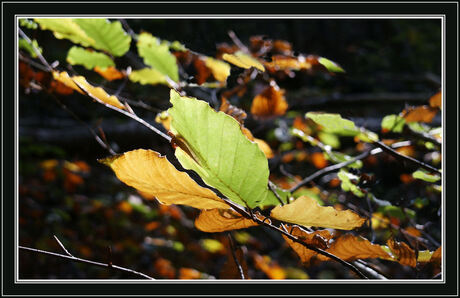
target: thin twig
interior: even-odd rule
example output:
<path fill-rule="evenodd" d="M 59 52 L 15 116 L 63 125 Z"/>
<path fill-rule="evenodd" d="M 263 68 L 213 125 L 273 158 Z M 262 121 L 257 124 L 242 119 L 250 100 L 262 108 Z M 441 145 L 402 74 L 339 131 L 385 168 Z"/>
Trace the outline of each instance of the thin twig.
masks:
<path fill-rule="evenodd" d="M 441 171 L 438 169 L 432 166 L 422 162 L 409 156 L 404 155 L 396 151 L 392 148 L 380 141 L 375 141 L 377 142 L 372 143 L 377 147 L 399 159 L 405 161 L 409 161 L 414 164 L 419 166 L 427 170 L 438 174 L 441 175 Z"/>
<path fill-rule="evenodd" d="M 336 171 L 353 163 L 357 161 L 365 158 L 370 155 L 375 155 L 380 153 L 384 150 L 377 148 L 376 149 L 370 150 L 363 153 L 347 161 L 326 167 L 320 170 L 305 178 L 297 184 L 288 191 L 292 193 L 304 185 L 326 174 Z M 402 141 L 404 142 L 399 142 L 392 145 L 393 148 L 404 147 L 402 146 L 407 146 L 411 143 L 408 141 Z"/>
<path fill-rule="evenodd" d="M 107 264 L 93 261 L 72 256 L 65 255 L 57 253 L 42 250 L 28 247 L 20 246 L 18 246 L 18 248 L 23 250 L 42 254 L 61 258 L 70 260 L 76 262 L 93 265 L 96 266 L 108 269 L 114 269 L 120 271 L 129 273 L 136 276 L 144 278 L 144 279 L 155 280 L 154 278 L 140 272 L 130 269 L 115 265 L 110 266 Z"/>
<path fill-rule="evenodd" d="M 242 280 L 246 279 L 244 273 L 243 269 L 236 255 L 235 251 L 236 247 L 235 247 L 232 235 L 230 231 L 227 235 L 229 240 L 231 253 L 240 274 Z"/>
<path fill-rule="evenodd" d="M 39 59 L 42 63 L 44 65 L 48 68 L 49 71 L 52 71 L 53 69 L 40 52 L 33 44 L 29 37 L 19 28 L 17 29 L 20 31 L 18 31 L 21 36 L 31 46 L 33 50 L 36 54 Z"/>
<path fill-rule="evenodd" d="M 281 206 L 284 206 L 284 203 L 279 195 L 276 191 L 276 187 L 273 182 L 269 181 L 268 180 L 268 185 L 270 189 L 278 200 L 280 202 Z"/>
<path fill-rule="evenodd" d="M 74 257 L 65 247 L 62 243 L 57 237 L 58 236 L 54 235 L 53 236 L 59 245 L 64 251 L 68 256 L 73 257 Z"/>
<path fill-rule="evenodd" d="M 241 41 L 236 35 L 234 31 L 230 30 L 228 33 L 229 36 L 237 47 L 241 50 L 247 53 L 251 52 L 249 50 Z"/>

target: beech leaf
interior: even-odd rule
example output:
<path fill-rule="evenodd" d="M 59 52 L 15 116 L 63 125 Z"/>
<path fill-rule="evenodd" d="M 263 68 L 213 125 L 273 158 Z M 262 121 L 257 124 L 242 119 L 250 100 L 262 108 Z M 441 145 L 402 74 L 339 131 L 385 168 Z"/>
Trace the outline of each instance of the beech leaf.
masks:
<path fill-rule="evenodd" d="M 66 60 L 72 65 L 83 65 L 86 69 L 91 70 L 96 67 L 105 68 L 112 66 L 116 66 L 114 62 L 111 58 L 106 55 L 102 53 L 88 50 L 77 46 L 73 46 L 68 52 Z"/>
<path fill-rule="evenodd" d="M 441 177 L 435 174 L 432 174 L 423 169 L 419 169 L 412 174 L 413 177 L 417 179 L 424 180 L 424 181 L 433 183 L 438 181 L 442 178 Z"/>
<path fill-rule="evenodd" d="M 237 66 L 246 69 L 253 67 L 263 72 L 265 69 L 263 65 L 256 59 L 250 55 L 242 52 L 240 51 L 235 52 L 237 53 L 232 54 L 224 53 L 222 57 L 224 60 Z"/>
<path fill-rule="evenodd" d="M 210 210 L 206 210 L 202 211 L 195 221 L 195 226 L 200 230 L 206 232 L 221 232 L 225 231 L 238 229 L 242 229 L 258 225 L 257 223 L 249 219 L 245 218 L 241 215 L 235 211 L 228 209 L 214 209 Z"/>
<path fill-rule="evenodd" d="M 305 196 L 302 196 L 291 203 L 283 206 L 276 206 L 271 212 L 271 216 L 279 220 L 296 224 L 308 227 L 313 226 L 346 230 L 350 230 L 361 226 L 366 220 L 350 210 L 340 211 L 330 206 L 326 207 L 319 205 L 316 200 Z"/>
<path fill-rule="evenodd" d="M 89 36 L 87 34 L 75 21 L 75 19 L 67 18 L 46 18 L 42 19 L 34 19 L 35 22 L 37 22 L 42 30 L 49 30 L 53 31 L 54 36 L 58 39 L 68 39 L 74 43 L 79 44 L 85 46 L 94 46 L 95 40 Z"/>
<path fill-rule="evenodd" d="M 280 89 L 274 81 L 271 81 L 270 85 L 254 98 L 251 107 L 251 113 L 258 116 L 263 117 L 280 116 L 284 115 L 288 107 L 287 103 L 284 96 L 284 90 Z"/>
<path fill-rule="evenodd" d="M 210 69 L 215 79 L 221 82 L 225 82 L 230 74 L 230 65 L 220 60 L 209 57 L 205 57 L 205 62 L 206 66 Z"/>
<path fill-rule="evenodd" d="M 406 244 L 407 243 L 402 242 L 398 242 L 393 239 L 388 239 L 387 244 L 390 248 L 395 257 L 395 258 L 400 264 L 415 267 L 417 262 L 415 251 Z"/>
<path fill-rule="evenodd" d="M 119 179 L 126 184 L 135 188 L 142 193 L 156 197 L 161 203 L 169 205 L 171 204 L 186 205 L 200 209 L 212 209 L 217 208 L 226 209 L 230 207 L 213 192 L 206 188 L 201 187 L 184 172 L 178 171 L 165 157 L 154 151 L 150 150 L 139 149 L 127 152 L 123 154 L 101 160 L 101 162 L 111 167 Z"/>
<path fill-rule="evenodd" d="M 297 237 L 301 240 L 306 243 L 322 249 L 327 249 L 328 245 L 328 241 L 334 236 L 327 230 L 320 230 L 312 232 L 308 232 L 298 227 L 294 227 L 289 231 L 292 235 Z M 282 235 L 285 240 L 288 244 L 299 256 L 302 262 L 308 265 L 310 262 L 312 257 L 316 256 L 318 254 L 316 252 L 307 248 L 303 245 L 290 239 L 284 235 Z"/>
<path fill-rule="evenodd" d="M 268 189 L 268 180 L 269 172 L 267 159 L 256 143 L 249 140 L 241 131 L 240 124 L 232 117 L 222 112 L 217 112 L 210 107 L 208 103 L 194 98 L 180 96 L 177 92 L 171 90 L 171 102 L 174 106 L 167 111 L 172 118 L 171 125 L 171 131 L 175 136 L 175 140 L 178 146 L 174 153 L 184 168 L 196 171 L 206 184 L 215 188 L 232 201 L 243 206 L 247 205 L 251 208 L 278 205 L 278 201 L 274 194 Z"/>
<path fill-rule="evenodd" d="M 150 84 L 154 85 L 159 84 L 167 84 L 167 81 L 164 74 L 163 74 L 157 70 L 152 68 L 144 68 L 140 70 L 135 70 L 130 73 L 129 75 L 129 79 L 133 82 L 137 82 L 143 85 Z"/>
<path fill-rule="evenodd" d="M 312 119 L 316 123 L 322 126 L 326 132 L 333 133 L 346 136 L 352 136 L 359 135 L 360 131 L 351 120 L 344 119 L 338 114 L 325 113 L 315 112 L 308 112 L 305 117 Z"/>
<path fill-rule="evenodd" d="M 439 92 L 434 95 L 429 99 L 429 103 L 431 107 L 438 108 L 440 108 L 441 110 L 442 104 L 442 94 L 440 90 Z"/>

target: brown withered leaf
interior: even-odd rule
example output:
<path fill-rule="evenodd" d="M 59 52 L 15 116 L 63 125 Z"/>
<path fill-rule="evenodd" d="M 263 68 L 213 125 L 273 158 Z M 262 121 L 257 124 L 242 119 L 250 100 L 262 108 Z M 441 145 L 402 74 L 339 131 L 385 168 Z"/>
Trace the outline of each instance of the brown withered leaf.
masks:
<path fill-rule="evenodd" d="M 442 102 L 442 94 L 440 90 L 439 92 L 434 95 L 429 99 L 429 103 L 431 107 L 436 108 L 440 108 L 441 110 Z"/>
<path fill-rule="evenodd" d="M 283 206 L 276 206 L 271 212 L 271 216 L 279 220 L 300 225 L 340 229 L 345 230 L 350 230 L 359 227 L 364 223 L 366 219 L 361 217 L 357 214 L 350 210 L 340 211 L 330 206 L 327 207 L 319 205 L 316 200 L 306 196 L 301 196 L 291 203 Z"/>
<path fill-rule="evenodd" d="M 273 55 L 270 62 L 263 62 L 268 71 L 271 72 L 287 70 L 292 70 L 296 71 L 303 70 L 310 70 L 313 66 L 318 64 L 316 59 L 314 61 L 313 56 L 303 57 L 305 56 L 294 57 L 290 56 L 278 55 Z"/>
<path fill-rule="evenodd" d="M 269 256 L 267 255 L 262 256 L 256 253 L 253 254 L 253 259 L 255 267 L 260 270 L 264 272 L 270 279 L 285 279 L 286 275 L 286 273 L 284 269 L 275 261 L 271 260 Z"/>
<path fill-rule="evenodd" d="M 345 234 L 334 241 L 326 251 L 344 260 L 351 260 L 373 258 L 377 258 L 390 259 L 391 257 L 388 253 L 384 251 L 380 245 L 373 244 L 368 240 L 360 236 L 355 236 L 351 234 Z M 329 258 L 322 255 L 318 255 L 318 259 L 323 260 L 329 260 Z"/>
<path fill-rule="evenodd" d="M 223 96 L 222 101 L 219 110 L 231 116 L 237 120 L 240 124 L 244 124 L 244 120 L 246 119 L 247 115 L 245 111 L 235 106 L 231 105 L 229 101 L 225 98 Z"/>
<path fill-rule="evenodd" d="M 439 265 L 441 262 L 442 258 L 442 246 L 439 247 L 439 248 L 434 251 L 431 257 L 430 262 L 434 262 L 432 263 Z"/>
<path fill-rule="evenodd" d="M 270 83 L 270 85 L 254 98 L 251 107 L 251 114 L 261 117 L 265 117 L 280 116 L 284 115 L 288 107 L 287 103 L 284 96 L 284 90 L 280 89 L 276 83 L 273 79 Z"/>
<path fill-rule="evenodd" d="M 125 76 L 122 72 L 118 70 L 114 67 L 112 66 L 104 68 L 99 68 L 101 67 L 97 66 L 94 69 L 95 73 L 96 72 L 104 78 L 109 81 L 111 81 L 121 79 L 125 77 Z"/>
<path fill-rule="evenodd" d="M 209 189 L 201 187 L 184 172 L 178 171 L 165 157 L 154 151 L 150 150 L 139 149 L 127 152 L 122 154 L 99 161 L 110 166 L 120 180 L 130 186 L 131 186 L 144 193 L 155 196 L 161 203 L 169 205 L 172 204 L 187 205 L 199 209 L 212 209 L 216 208 L 227 209 L 228 205 Z"/>
<path fill-rule="evenodd" d="M 328 241 L 334 236 L 327 230 L 320 230 L 312 232 L 308 232 L 298 227 L 294 226 L 290 232 L 294 236 L 299 238 L 306 243 L 322 249 L 327 249 L 328 245 Z M 308 265 L 313 257 L 317 255 L 316 252 L 307 248 L 303 245 L 294 241 L 283 235 L 283 237 L 291 248 L 298 254 L 302 262 Z"/>
<path fill-rule="evenodd" d="M 210 77 L 212 73 L 210 69 L 206 66 L 206 62 L 198 57 L 196 57 L 193 62 L 194 68 L 195 66 L 196 73 L 195 77 L 197 84 L 201 85 L 206 82 L 206 80 Z"/>
<path fill-rule="evenodd" d="M 388 247 L 389 246 L 395 257 L 398 262 L 403 265 L 407 265 L 413 267 L 415 267 L 417 262 L 415 251 L 406 244 L 407 243 L 402 242 L 398 242 L 393 239 L 389 239 L 387 242 Z"/>
<path fill-rule="evenodd" d="M 249 228 L 247 227 L 257 226 L 258 224 L 251 220 L 247 219 L 243 217 L 237 212 L 230 209 L 214 209 L 208 210 L 201 211 L 200 215 L 196 218 L 195 223 L 196 228 L 202 231 L 207 232 L 221 232 L 231 230 Z"/>
<path fill-rule="evenodd" d="M 406 121 L 407 122 L 419 122 L 430 123 L 436 115 L 439 109 L 435 108 L 429 106 L 423 105 L 422 106 L 412 107 L 403 111 L 403 113 L 402 111 L 403 117 Z"/>

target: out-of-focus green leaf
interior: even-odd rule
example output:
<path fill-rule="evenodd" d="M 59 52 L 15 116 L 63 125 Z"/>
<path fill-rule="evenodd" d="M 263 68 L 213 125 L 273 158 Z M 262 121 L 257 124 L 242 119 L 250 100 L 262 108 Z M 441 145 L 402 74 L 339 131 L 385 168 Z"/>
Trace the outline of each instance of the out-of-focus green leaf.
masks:
<path fill-rule="evenodd" d="M 194 98 L 180 96 L 177 92 L 171 90 L 171 102 L 174 106 L 167 111 L 172 118 L 171 125 L 171 130 L 175 137 L 178 146 L 174 153 L 184 168 L 192 170 L 198 173 L 205 183 L 217 189 L 228 198 L 234 202 L 243 206 L 247 205 L 251 208 L 278 205 L 278 200 L 268 188 L 268 180 L 269 172 L 267 158 L 256 143 L 249 140 L 242 132 L 239 122 L 232 117 L 222 112 L 217 112 L 210 107 L 208 103 Z"/>
<path fill-rule="evenodd" d="M 155 69 L 151 68 L 144 68 L 140 70 L 135 70 L 130 73 L 129 75 L 129 79 L 134 82 L 137 82 L 143 85 L 150 84 L 154 85 L 159 84 L 168 84 L 165 75 Z"/>
<path fill-rule="evenodd" d="M 433 183 L 438 181 L 442 178 L 440 176 L 435 174 L 431 174 L 426 171 L 422 169 L 419 169 L 412 174 L 413 177 L 417 179 L 424 180 L 424 181 Z"/>
<path fill-rule="evenodd" d="M 336 63 L 326 58 L 322 57 L 321 56 L 318 60 L 319 63 L 325 67 L 326 67 L 327 70 L 331 72 L 341 73 L 345 72 L 343 68 L 341 67 Z"/>
<path fill-rule="evenodd" d="M 319 140 L 323 143 L 330 146 L 335 149 L 340 148 L 340 141 L 337 135 L 325 132 L 319 132 L 318 135 Z"/>
<path fill-rule="evenodd" d="M 405 124 L 405 120 L 404 118 L 399 116 L 400 115 L 391 114 L 393 115 L 388 115 L 383 118 L 381 124 L 382 129 L 385 130 L 394 132 L 399 133 L 401 133 Z"/>
<path fill-rule="evenodd" d="M 405 219 L 406 217 L 413 218 L 417 215 L 416 214 L 413 210 L 406 208 L 404 208 L 404 210 L 400 207 L 392 205 L 387 205 L 389 206 L 382 206 L 378 208 L 378 211 L 383 213 L 387 216 L 395 217 L 401 219 Z"/>
<path fill-rule="evenodd" d="M 305 117 L 312 119 L 316 123 L 322 126 L 325 132 L 332 133 L 345 136 L 354 136 L 359 134 L 360 130 L 355 126 L 354 122 L 343 118 L 338 114 L 325 113 L 315 112 L 308 112 Z"/>
<path fill-rule="evenodd" d="M 340 152 L 335 151 L 331 151 L 330 153 L 325 152 L 325 157 L 329 160 L 335 163 L 338 163 L 345 162 L 352 159 L 353 157 L 350 156 Z M 359 169 L 360 167 L 361 169 L 363 165 L 362 161 L 358 160 L 348 165 L 347 167 Z"/>
<path fill-rule="evenodd" d="M 37 29 L 38 27 L 37 23 L 36 23 L 31 20 L 23 18 L 19 19 L 19 25 L 23 27 L 25 27 L 29 29 Z"/>
<path fill-rule="evenodd" d="M 39 18 L 34 21 L 37 22 L 42 30 L 49 30 L 53 31 L 54 36 L 59 39 L 67 39 L 75 43 L 85 46 L 94 46 L 95 40 L 89 36 L 87 34 L 75 21 L 75 19 L 67 18 L 56 19 L 54 18 L 49 18 L 41 19 Z"/>
<path fill-rule="evenodd" d="M 148 33 L 141 33 L 139 37 L 137 44 L 139 55 L 143 58 L 145 63 L 158 71 L 163 74 L 167 76 L 174 81 L 178 81 L 179 77 L 178 72 L 178 68 L 175 56 L 170 53 L 168 44 L 161 44 L 157 38 Z"/>
<path fill-rule="evenodd" d="M 344 169 L 341 169 L 338 174 L 338 177 L 341 181 L 341 188 L 345 191 L 349 191 L 353 193 L 355 195 L 359 197 L 364 197 L 365 194 L 361 191 L 359 187 L 352 182 L 352 180 L 358 181 L 359 177 L 355 175 L 350 173 Z"/>
<path fill-rule="evenodd" d="M 88 50 L 77 46 L 74 46 L 69 50 L 66 61 L 72 65 L 83 65 L 86 69 L 91 70 L 97 66 L 101 68 L 107 68 L 105 67 L 115 66 L 114 62 L 111 58 L 106 55 L 102 53 Z"/>
<path fill-rule="evenodd" d="M 37 55 L 33 48 L 34 47 L 41 53 L 42 53 L 42 49 L 43 48 L 39 47 L 38 43 L 35 39 L 33 40 L 32 41 L 32 45 L 22 38 L 21 37 L 18 41 L 18 45 L 20 49 L 22 49 L 26 51 L 30 54 L 31 57 L 36 58 L 37 58 Z"/>

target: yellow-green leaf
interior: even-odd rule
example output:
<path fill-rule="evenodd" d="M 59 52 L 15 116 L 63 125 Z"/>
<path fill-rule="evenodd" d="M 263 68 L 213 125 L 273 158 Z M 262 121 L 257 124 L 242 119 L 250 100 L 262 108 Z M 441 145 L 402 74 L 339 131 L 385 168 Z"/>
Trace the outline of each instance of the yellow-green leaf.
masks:
<path fill-rule="evenodd" d="M 134 82 L 137 82 L 143 85 L 149 84 L 153 85 L 160 84 L 167 84 L 166 76 L 157 70 L 152 68 L 144 68 L 140 70 L 135 70 L 130 73 L 129 75 L 129 79 Z"/>
<path fill-rule="evenodd" d="M 205 57 L 205 62 L 206 66 L 210 69 L 213 75 L 216 79 L 217 80 L 221 82 L 225 82 L 230 74 L 230 65 L 220 60 L 215 59 L 210 57 Z"/>
<path fill-rule="evenodd" d="M 265 69 L 263 65 L 256 59 L 250 55 L 239 51 L 233 54 L 229 54 L 225 53 L 222 58 L 226 61 L 235 65 L 242 68 L 248 69 L 252 67 L 253 67 L 261 71 L 265 71 Z"/>
<path fill-rule="evenodd" d="M 111 58 L 106 55 L 102 53 L 81 48 L 82 47 L 73 46 L 69 51 L 66 59 L 70 64 L 75 65 L 83 65 L 86 69 L 91 70 L 96 67 L 105 68 L 112 66 L 116 66 L 114 62 Z"/>
<path fill-rule="evenodd" d="M 42 30 L 49 30 L 53 31 L 54 36 L 59 39 L 67 39 L 75 43 L 85 46 L 94 46 L 95 40 L 89 36 L 87 34 L 75 21 L 75 19 L 67 18 L 39 18 L 34 21 L 37 22 Z"/>
<path fill-rule="evenodd" d="M 101 161 L 111 167 L 119 179 L 128 185 L 133 187 L 141 192 L 156 197 L 162 204 L 173 204 L 186 205 L 200 209 L 212 209 L 217 208 L 226 209 L 230 207 L 213 192 L 206 188 L 201 187 L 184 172 L 178 171 L 165 157 L 154 151 L 150 150 L 139 149 L 139 150 L 130 151 L 118 156 L 108 158 Z"/>

